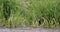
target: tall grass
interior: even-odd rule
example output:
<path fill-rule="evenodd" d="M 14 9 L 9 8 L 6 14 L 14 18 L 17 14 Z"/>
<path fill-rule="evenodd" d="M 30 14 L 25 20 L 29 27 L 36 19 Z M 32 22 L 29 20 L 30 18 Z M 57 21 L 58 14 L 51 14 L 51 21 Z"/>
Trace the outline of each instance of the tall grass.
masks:
<path fill-rule="evenodd" d="M 15 27 L 46 27 L 46 28 L 55 28 L 55 27 L 59 27 L 60 26 L 60 0 L 7 0 L 5 1 L 5 0 L 2 1 L 2 0 L 0 0 L 0 2 L 1 4 L 0 4 L 0 26 L 3 26 L 3 27 L 11 27 L 11 28 L 15 28 Z M 5 5 L 9 5 L 9 7 L 11 7 L 10 10 L 12 12 L 10 13 L 10 17 L 7 20 L 5 20 L 5 15 L 3 14 L 4 11 L 3 10 L 5 9 L 3 8 L 4 6 L 3 6 L 3 3 L 5 3 L 7 1 L 10 3 Z M 2 23 L 3 25 L 1 25 Z M 8 11 L 8 9 L 7 10 Z M 7 6 L 6 7 L 7 7 Z M 5 22 L 6 22 L 6 23 Z M 5 24 L 4 23 L 5 23 Z"/>

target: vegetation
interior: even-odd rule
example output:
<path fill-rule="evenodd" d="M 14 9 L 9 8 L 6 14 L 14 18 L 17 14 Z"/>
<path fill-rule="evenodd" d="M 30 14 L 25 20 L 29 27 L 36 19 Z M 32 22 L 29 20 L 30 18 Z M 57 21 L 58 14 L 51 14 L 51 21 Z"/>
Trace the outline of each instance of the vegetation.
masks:
<path fill-rule="evenodd" d="M 7 27 L 11 28 L 20 27 L 40 27 L 51 28 L 55 28 L 60 26 L 60 0 L 0 0 L 0 27 Z"/>

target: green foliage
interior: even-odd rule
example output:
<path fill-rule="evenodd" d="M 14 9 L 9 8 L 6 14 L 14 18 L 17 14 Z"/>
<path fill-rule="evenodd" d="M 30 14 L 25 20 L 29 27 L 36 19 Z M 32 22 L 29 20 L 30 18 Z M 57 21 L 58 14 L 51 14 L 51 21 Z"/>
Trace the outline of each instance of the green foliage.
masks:
<path fill-rule="evenodd" d="M 23 1 L 23 0 L 0 0 L 0 21 L 3 24 L 2 26 L 4 26 L 4 24 L 3 23 L 5 23 L 5 27 L 11 27 L 11 28 L 15 28 L 15 27 L 46 27 L 46 28 L 54 28 L 60 26 L 60 0 L 25 0 Z M 8 15 L 7 17 L 8 19 L 5 21 L 5 17 L 4 18 L 5 14 L 3 14 L 4 12 L 3 10 L 5 10 L 6 9 L 6 11 L 8 11 L 9 12 L 10 11 L 10 16 L 9 13 L 6 12 Z M 6 3 L 6 7 L 5 6 L 3 6 L 3 3 Z M 10 3 L 7 4 L 6 2 L 8 1 Z M 6 7 L 10 7 L 9 9 L 8 8 L 6 9 Z M 39 23 L 39 20 L 41 23 Z M 9 16 L 9 18 L 8 17 Z M 4 7 L 5 7 L 5 8 Z M 10 9 L 10 10 L 9 10 Z M 42 20 L 43 19 L 43 20 Z M 6 23 L 5 23 L 6 22 Z"/>

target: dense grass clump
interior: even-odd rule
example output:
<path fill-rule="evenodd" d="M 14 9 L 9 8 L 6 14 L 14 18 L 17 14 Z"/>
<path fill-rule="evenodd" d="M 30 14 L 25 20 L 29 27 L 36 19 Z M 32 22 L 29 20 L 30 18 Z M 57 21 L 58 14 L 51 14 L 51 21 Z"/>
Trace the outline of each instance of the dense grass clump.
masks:
<path fill-rule="evenodd" d="M 15 28 L 16 27 L 41 27 L 52 28 L 59 27 L 60 25 L 60 0 L 0 0 L 0 26 L 7 27 Z M 4 6 L 4 4 L 5 4 L 5 5 Z M 1 24 L 2 24 L 2 25 L 1 26 Z"/>

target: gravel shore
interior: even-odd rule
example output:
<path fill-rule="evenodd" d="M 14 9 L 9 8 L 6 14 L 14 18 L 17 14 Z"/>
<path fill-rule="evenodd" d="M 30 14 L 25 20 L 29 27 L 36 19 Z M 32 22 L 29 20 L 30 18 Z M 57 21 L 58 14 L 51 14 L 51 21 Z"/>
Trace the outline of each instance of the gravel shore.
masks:
<path fill-rule="evenodd" d="M 18 28 L 16 29 L 0 29 L 0 32 L 60 32 L 60 29 L 49 29 L 37 28 L 38 29 L 33 28 L 27 29 L 22 29 Z"/>

